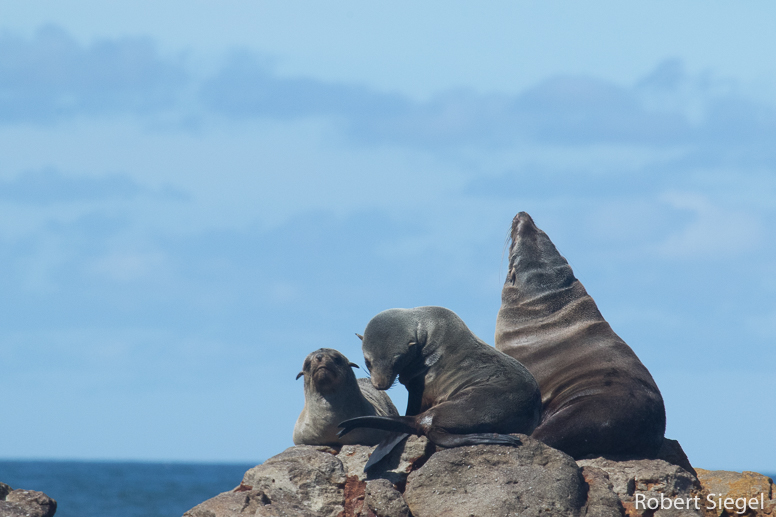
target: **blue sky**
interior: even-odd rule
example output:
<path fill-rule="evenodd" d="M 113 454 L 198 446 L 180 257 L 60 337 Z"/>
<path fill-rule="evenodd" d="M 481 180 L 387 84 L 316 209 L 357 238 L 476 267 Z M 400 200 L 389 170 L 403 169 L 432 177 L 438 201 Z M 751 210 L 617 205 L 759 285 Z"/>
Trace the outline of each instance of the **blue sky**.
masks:
<path fill-rule="evenodd" d="M 339 349 L 355 362 L 362 363 L 357 333 L 381 309 L 439 304 L 455 310 L 480 337 L 492 343 L 505 265 L 505 240 L 513 214 L 524 209 L 549 234 L 614 328 L 631 345 L 655 377 L 667 403 L 669 436 L 680 440 L 696 467 L 776 471 L 772 398 L 776 359 L 776 69 L 772 3 L 653 2 L 638 6 L 606 1 L 471 5 L 463 2 L 393 3 L 231 2 L 48 2 L 0 5 L 0 340 L 4 425 L 0 427 L 0 457 L 258 462 L 290 446 L 293 425 L 303 403 L 302 383 L 293 380 L 306 354 L 321 346 Z M 402 409 L 407 397 L 401 385 L 389 393 Z"/>

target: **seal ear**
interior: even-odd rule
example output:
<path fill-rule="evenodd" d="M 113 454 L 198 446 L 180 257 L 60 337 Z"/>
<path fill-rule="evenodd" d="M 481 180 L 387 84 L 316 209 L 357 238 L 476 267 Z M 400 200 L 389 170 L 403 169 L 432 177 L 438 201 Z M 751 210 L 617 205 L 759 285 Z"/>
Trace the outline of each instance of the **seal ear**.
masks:
<path fill-rule="evenodd" d="M 357 333 L 356 334 L 356 335 L 362 342 L 364 338 L 363 335 L 361 335 Z"/>
<path fill-rule="evenodd" d="M 297 374 L 299 375 L 297 375 L 295 380 L 297 380 L 304 375 L 304 372 L 302 371 Z"/>
<path fill-rule="evenodd" d="M 348 363 L 350 367 L 354 367 L 357 368 L 361 369 L 360 368 L 359 365 L 358 365 L 354 363 L 350 362 L 351 363 Z"/>

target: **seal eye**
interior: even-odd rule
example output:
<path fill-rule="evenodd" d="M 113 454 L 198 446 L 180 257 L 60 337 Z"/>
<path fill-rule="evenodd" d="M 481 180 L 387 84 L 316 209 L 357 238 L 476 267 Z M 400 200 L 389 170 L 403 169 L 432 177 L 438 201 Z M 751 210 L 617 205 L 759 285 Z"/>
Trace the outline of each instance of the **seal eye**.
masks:
<path fill-rule="evenodd" d="M 367 369 L 367 370 L 371 372 L 371 362 L 367 359 L 365 359 L 365 365 Z"/>

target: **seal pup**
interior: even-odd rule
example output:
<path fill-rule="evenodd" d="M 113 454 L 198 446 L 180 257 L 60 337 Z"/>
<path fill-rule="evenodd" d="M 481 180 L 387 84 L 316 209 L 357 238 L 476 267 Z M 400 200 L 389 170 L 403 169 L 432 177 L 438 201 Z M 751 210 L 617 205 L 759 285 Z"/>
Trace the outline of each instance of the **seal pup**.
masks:
<path fill-rule="evenodd" d="M 566 259 L 562 257 L 546 234 L 538 228 L 527 213 L 519 212 L 512 221 L 508 274 L 502 292 L 502 303 L 497 319 L 495 342 L 496 348 L 523 363 L 535 377 L 541 389 L 543 408 L 541 422 L 531 436 L 578 459 L 589 455 L 609 455 L 654 458 L 662 444 L 666 421 L 663 399 L 653 378 L 630 347 L 612 330 L 583 286 L 575 277 Z"/>
<path fill-rule="evenodd" d="M 380 313 L 369 322 L 362 338 L 362 348 L 373 386 L 381 391 L 390 388 L 397 378 L 408 389 L 408 405 L 405 417 L 361 417 L 342 421 L 340 437 L 360 427 L 370 427 L 402 433 L 424 435 L 435 444 L 445 447 L 481 444 L 519 445 L 520 441 L 508 433 L 530 434 L 539 422 L 541 407 L 540 389 L 532 375 L 520 362 L 498 351 L 478 338 L 453 311 L 440 307 L 420 307 L 411 309 L 391 309 Z M 391 436 L 375 450 L 366 468 L 380 460 L 404 436 L 400 434 Z"/>
<path fill-rule="evenodd" d="M 297 445 L 376 445 L 389 433 L 373 429 L 361 429 L 344 437 L 337 437 L 338 425 L 341 421 L 359 416 L 398 416 L 399 413 L 386 393 L 376 390 L 368 379 L 356 379 L 352 367 L 358 368 L 357 364 L 351 362 L 341 353 L 335 349 L 321 348 L 309 354 L 303 364 L 303 369 L 296 378 L 304 376 L 305 405 L 294 427 L 293 442 Z"/>

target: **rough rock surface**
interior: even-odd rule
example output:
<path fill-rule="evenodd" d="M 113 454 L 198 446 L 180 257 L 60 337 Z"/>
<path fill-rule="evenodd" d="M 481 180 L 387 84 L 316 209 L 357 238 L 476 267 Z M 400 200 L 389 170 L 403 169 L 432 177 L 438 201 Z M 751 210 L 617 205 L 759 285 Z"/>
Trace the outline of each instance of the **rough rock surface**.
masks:
<path fill-rule="evenodd" d="M 411 515 L 407 504 L 402 495 L 388 479 L 374 479 L 366 482 L 364 503 L 359 515 L 366 517 L 408 517 Z"/>
<path fill-rule="evenodd" d="M 595 468 L 605 472 L 612 486 L 611 490 L 618 497 L 625 515 L 629 517 L 644 516 L 668 517 L 677 516 L 704 516 L 705 507 L 702 502 L 702 487 L 696 477 L 680 467 L 659 459 L 651 460 L 637 460 L 617 461 L 603 458 L 578 460 L 577 464 L 592 474 Z M 648 508 L 650 500 L 660 502 L 664 508 Z M 599 478 L 590 486 L 602 491 Z M 676 499 L 682 499 L 681 509 L 674 508 Z M 690 503 L 691 508 L 687 509 L 687 498 L 700 498 Z M 602 499 L 598 498 L 598 507 L 601 508 Z"/>
<path fill-rule="evenodd" d="M 0 483 L 0 516 L 5 517 L 51 517 L 55 514 L 57 507 L 57 502 L 40 491 L 24 490 L 14 490 L 6 484 Z"/>
<path fill-rule="evenodd" d="M 736 515 L 776 517 L 776 493 L 770 478 L 752 472 L 698 471 L 698 478 L 678 443 L 667 439 L 660 459 L 648 460 L 597 458 L 575 461 L 565 454 L 527 436 L 519 435 L 523 443 L 520 447 L 484 445 L 447 449 L 437 448 L 424 437 L 411 436 L 367 474 L 362 470 L 374 448 L 365 446 L 295 446 L 249 470 L 238 487 L 204 502 L 186 513 L 185 517 L 292 516 L 370 517 L 479 516 L 530 515 L 575 517 L 732 517 Z M 707 509 L 706 496 L 711 493 L 733 498 L 753 498 L 763 494 L 764 509 L 750 507 L 742 514 Z M 671 500 L 671 507 L 653 508 L 637 505 L 637 499 L 646 502 L 651 498 L 658 501 Z M 686 501 L 696 497 L 700 508 L 686 508 Z M 16 517 L 27 513 L 4 513 L 0 509 L 0 516 Z M 674 507 L 677 498 L 685 501 L 680 509 Z"/>
<path fill-rule="evenodd" d="M 588 466 L 581 469 L 585 481 L 588 487 L 587 498 L 587 502 L 584 515 L 592 517 L 622 517 L 624 514 L 624 509 L 621 501 L 618 495 L 614 492 L 612 484 L 606 471 L 596 467 Z"/>
<path fill-rule="evenodd" d="M 543 515 L 578 515 L 585 502 L 585 485 L 579 469 L 571 457 L 538 441 L 523 435 L 519 435 L 523 445 L 518 447 L 491 445 L 466 446 L 437 452 L 418 470 L 410 474 L 404 496 L 414 517 L 438 516 L 455 517 L 467 517 L 477 515 L 519 515 L 523 517 Z"/>
<path fill-rule="evenodd" d="M 434 452 L 434 448 L 425 437 L 411 436 L 367 474 L 363 469 L 374 447 L 351 445 L 339 447 L 315 446 L 295 446 L 249 470 L 238 487 L 206 501 L 185 513 L 185 517 L 287 516 L 376 517 L 407 517 L 410 513 L 399 489 L 403 489 L 409 473 Z"/>
<path fill-rule="evenodd" d="M 314 446 L 296 446 L 289 449 L 246 472 L 242 484 L 263 492 L 273 506 L 277 506 L 276 499 L 295 501 L 295 505 L 315 515 L 335 517 L 344 510 L 343 504 L 346 473 L 342 463 L 332 454 Z"/>
<path fill-rule="evenodd" d="M 263 492 L 255 490 L 249 490 L 245 491 L 235 491 L 223 493 L 202 503 L 183 514 L 187 517 L 210 517 L 233 516 L 254 516 L 259 507 L 267 505 L 270 501 Z"/>
<path fill-rule="evenodd" d="M 715 503 L 706 501 L 709 515 L 715 517 L 733 515 L 760 516 L 776 516 L 776 492 L 771 478 L 754 472 L 746 471 L 741 473 L 726 471 L 711 471 L 697 468 L 697 473 L 704 492 L 704 501 L 709 495 Z M 732 499 L 728 505 L 728 510 L 723 509 L 726 498 Z"/>

